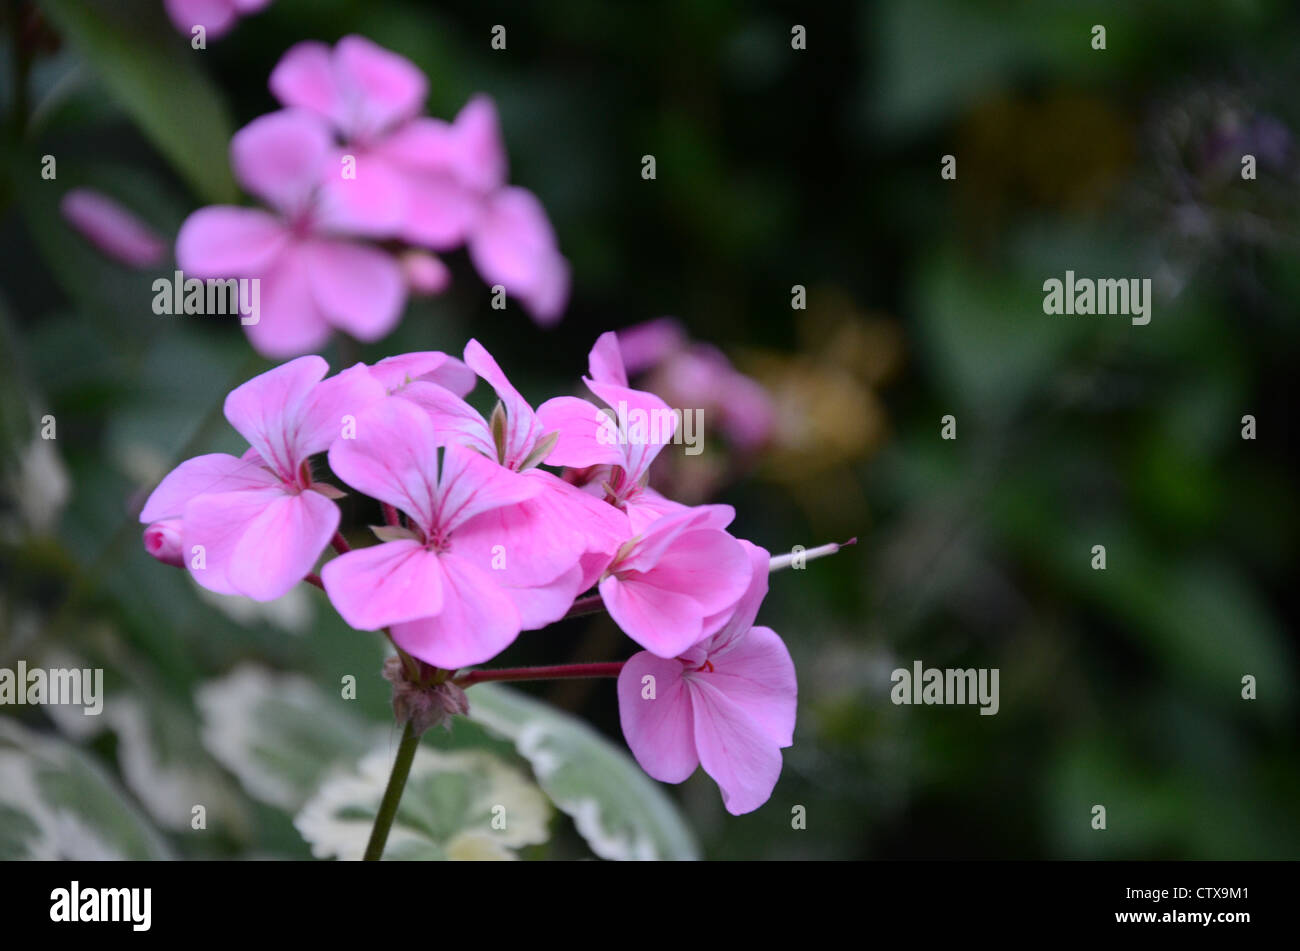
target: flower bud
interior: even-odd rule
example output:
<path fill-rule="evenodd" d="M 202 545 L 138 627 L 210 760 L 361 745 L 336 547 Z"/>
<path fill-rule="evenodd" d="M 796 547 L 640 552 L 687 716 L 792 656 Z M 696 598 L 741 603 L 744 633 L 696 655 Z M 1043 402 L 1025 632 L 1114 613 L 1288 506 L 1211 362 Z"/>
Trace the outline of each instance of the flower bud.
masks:
<path fill-rule="evenodd" d="M 468 713 L 469 707 L 464 691 L 449 680 L 436 684 L 417 683 L 409 679 L 408 672 L 401 657 L 394 655 L 386 659 L 382 675 L 393 684 L 393 710 L 398 723 L 410 721 L 417 736 L 433 726 L 442 725 L 449 729 L 452 715 Z"/>
<path fill-rule="evenodd" d="M 143 540 L 146 551 L 153 557 L 161 562 L 178 567 L 184 567 L 184 562 L 181 543 L 181 519 L 167 519 L 152 523 L 144 531 Z"/>

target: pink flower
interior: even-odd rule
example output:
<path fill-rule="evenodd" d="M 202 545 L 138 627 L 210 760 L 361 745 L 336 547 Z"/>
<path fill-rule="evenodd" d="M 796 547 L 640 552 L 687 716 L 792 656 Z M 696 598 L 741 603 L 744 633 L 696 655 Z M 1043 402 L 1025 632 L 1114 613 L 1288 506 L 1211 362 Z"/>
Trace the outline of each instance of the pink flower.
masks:
<path fill-rule="evenodd" d="M 692 342 L 676 319 L 666 317 L 645 322 L 618 332 L 618 342 L 622 357 L 632 375 L 647 374 L 644 383 L 676 405 L 699 407 L 736 448 L 744 452 L 757 451 L 768 441 L 775 426 L 775 408 L 769 394 L 758 382 L 736 370 L 724 354 L 708 344 Z"/>
<path fill-rule="evenodd" d="M 165 0 L 166 11 L 179 32 L 189 35 L 194 26 L 203 26 L 209 38 L 215 39 L 226 33 L 240 16 L 255 13 L 268 6 L 271 0 Z"/>
<path fill-rule="evenodd" d="M 350 625 L 362 631 L 390 627 L 394 641 L 409 653 L 437 667 L 456 668 L 489 660 L 512 642 L 521 630 L 521 612 L 499 581 L 489 553 L 467 542 L 466 526 L 477 516 L 520 503 L 536 494 L 541 486 L 500 466 L 471 449 L 457 444 L 447 445 L 439 463 L 439 437 L 430 418 L 407 398 L 390 397 L 371 407 L 357 420 L 356 439 L 336 439 L 328 454 L 333 471 L 352 487 L 407 514 L 407 527 L 378 529 L 383 543 L 345 554 L 326 563 L 320 575 L 333 605 Z"/>
<path fill-rule="evenodd" d="M 792 745 L 796 711 L 797 687 L 794 667 L 786 647 L 773 630 L 752 626 L 768 587 L 768 553 L 743 541 L 752 571 L 748 587 L 726 624 L 713 636 L 670 660 L 641 651 L 626 662 L 618 679 L 620 719 L 625 738 L 638 763 L 651 776 L 663 782 L 682 783 L 700 764 L 720 787 L 726 810 L 736 816 L 755 810 L 769 798 L 782 769 L 781 749 Z"/>
<path fill-rule="evenodd" d="M 568 610 L 577 594 L 592 587 L 630 531 L 625 514 L 537 467 L 553 440 L 523 396 L 513 387 L 491 355 L 474 339 L 465 349 L 465 364 L 492 386 L 500 400 L 491 423 L 459 396 L 438 385 L 411 383 L 399 393 L 426 411 L 440 435 L 472 448 L 540 486 L 537 494 L 512 508 L 496 510 L 469 521 L 460 535 L 467 548 L 476 548 L 485 561 L 497 547 L 507 556 L 495 573 L 504 587 L 510 590 L 521 611 L 523 629 L 534 629 L 556 621 Z"/>
<path fill-rule="evenodd" d="M 574 397 L 556 397 L 539 406 L 538 417 L 545 429 L 559 432 L 557 444 L 544 460 L 549 464 L 578 468 L 597 467 L 600 481 L 592 481 L 603 489 L 608 502 L 627 512 L 633 532 L 640 532 L 663 515 L 686 508 L 667 499 L 647 486 L 650 465 L 675 433 L 676 420 L 667 404 L 655 394 L 629 388 L 615 333 L 601 334 L 589 355 L 589 376 L 583 378 L 587 386 L 617 414 L 621 411 L 646 423 L 638 429 L 629 426 L 625 439 L 607 415 L 590 402 Z"/>
<path fill-rule="evenodd" d="M 539 324 L 549 324 L 560 318 L 568 296 L 569 270 L 543 207 L 531 192 L 506 185 L 507 162 L 495 106 L 487 96 L 474 96 L 451 123 L 419 115 L 428 89 L 424 75 L 409 61 L 359 36 L 346 36 L 332 50 L 320 42 L 301 42 L 286 52 L 270 77 L 271 92 L 286 106 L 309 110 L 330 123 L 355 161 L 356 177 L 347 180 L 331 169 L 323 184 L 354 226 L 372 233 L 390 234 L 442 252 L 468 242 L 470 257 L 486 282 L 499 285 L 522 302 Z"/>
<path fill-rule="evenodd" d="M 147 500 L 139 520 L 148 523 L 181 518 L 180 553 L 196 581 L 208 590 L 266 601 L 280 597 L 310 572 L 339 525 L 339 510 L 331 499 L 338 491 L 314 482 L 308 458 L 324 450 L 366 406 L 384 397 L 383 388 L 361 364 L 323 381 L 328 364 L 319 356 L 305 356 L 255 377 L 232 391 L 224 402 L 226 419 L 252 446 L 241 458 L 215 452 L 188 460 L 167 475 Z"/>
<path fill-rule="evenodd" d="M 65 194 L 60 203 L 60 211 L 64 218 L 100 251 L 110 258 L 133 268 L 143 269 L 151 267 L 162 261 L 167 249 L 165 239 L 118 203 L 99 192 L 86 188 L 75 188 Z"/>
<path fill-rule="evenodd" d="M 750 582 L 749 560 L 741 543 L 723 530 L 734 517 L 734 510 L 724 505 L 704 505 L 663 516 L 621 547 L 599 584 L 599 592 L 611 617 L 627 635 L 658 657 L 671 658 L 718 630 Z"/>
<path fill-rule="evenodd" d="M 363 341 L 372 341 L 387 335 L 399 321 L 406 297 L 406 285 L 399 262 L 381 250 L 339 236 L 356 230 L 357 220 L 318 186 L 334 151 L 328 130 L 320 119 L 300 110 L 286 110 L 260 117 L 234 135 L 231 145 L 232 166 L 239 182 L 278 211 L 278 216 L 260 210 L 228 206 L 212 206 L 195 211 L 183 224 L 177 239 L 176 256 L 181 269 L 198 278 L 261 278 L 261 320 L 245 327 L 255 348 L 266 356 L 284 357 L 320 348 L 336 327 Z"/>

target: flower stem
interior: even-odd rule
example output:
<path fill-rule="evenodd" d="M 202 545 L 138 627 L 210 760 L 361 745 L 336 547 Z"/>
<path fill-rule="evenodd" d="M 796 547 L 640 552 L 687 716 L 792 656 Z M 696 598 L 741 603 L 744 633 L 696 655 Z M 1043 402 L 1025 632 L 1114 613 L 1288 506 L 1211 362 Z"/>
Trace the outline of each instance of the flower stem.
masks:
<path fill-rule="evenodd" d="M 467 687 L 478 683 L 496 681 L 525 681 L 617 677 L 622 670 L 623 662 L 598 663 L 512 668 L 471 670 L 454 678 L 452 682 L 461 687 Z"/>
<path fill-rule="evenodd" d="M 802 551 L 796 555 L 794 552 L 772 557 L 770 561 L 769 571 L 773 572 L 785 569 L 797 564 L 801 567 L 804 562 L 834 554 L 846 547 L 857 544 L 857 538 L 855 537 L 843 543 L 832 543 L 815 548 Z"/>
<path fill-rule="evenodd" d="M 363 858 L 366 861 L 378 861 L 382 856 L 391 827 L 396 816 L 401 798 L 419 741 L 419 736 L 415 731 L 412 723 L 409 719 L 405 725 L 386 789 L 383 795 Z"/>
<path fill-rule="evenodd" d="M 567 618 L 583 616 L 598 613 L 606 609 L 599 593 L 585 597 L 576 599 L 573 604 L 562 618 Z"/>

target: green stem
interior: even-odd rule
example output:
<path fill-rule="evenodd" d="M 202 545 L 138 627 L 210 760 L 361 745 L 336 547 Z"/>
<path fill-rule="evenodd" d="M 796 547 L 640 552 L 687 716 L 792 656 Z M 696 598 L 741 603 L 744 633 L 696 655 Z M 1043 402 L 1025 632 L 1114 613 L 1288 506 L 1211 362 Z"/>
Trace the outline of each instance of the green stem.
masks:
<path fill-rule="evenodd" d="M 378 861 L 382 856 L 390 830 L 395 818 L 419 741 L 411 721 L 407 720 L 390 775 L 363 858 L 366 861 Z"/>

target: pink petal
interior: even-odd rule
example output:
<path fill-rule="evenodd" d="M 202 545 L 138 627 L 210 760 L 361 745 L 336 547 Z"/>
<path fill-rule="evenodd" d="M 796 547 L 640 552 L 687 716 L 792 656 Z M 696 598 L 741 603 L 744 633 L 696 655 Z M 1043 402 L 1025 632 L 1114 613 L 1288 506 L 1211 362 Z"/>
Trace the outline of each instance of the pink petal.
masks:
<path fill-rule="evenodd" d="M 662 659 L 643 651 L 632 656 L 624 665 L 617 683 L 620 720 L 623 734 L 634 757 L 648 775 L 663 782 L 680 783 L 689 777 L 700 763 L 695 746 L 692 698 L 683 681 L 681 663 L 671 659 Z M 654 687 L 653 699 L 646 698 L 650 684 Z"/>
<path fill-rule="evenodd" d="M 702 613 L 699 604 L 689 595 L 660 588 L 642 581 L 640 577 L 621 578 L 611 575 L 601 580 L 598 590 L 611 617 L 625 634 L 655 655 L 665 658 L 675 658 L 701 638 Z"/>
<path fill-rule="evenodd" d="M 236 388 L 226 398 L 224 408 L 225 417 L 283 480 L 292 483 L 297 479 L 298 469 L 305 458 L 299 451 L 297 440 L 303 406 L 309 394 L 328 371 L 328 364 L 319 356 L 309 355 L 298 358 L 255 377 Z"/>
<path fill-rule="evenodd" d="M 775 632 L 765 627 L 754 627 L 735 640 L 723 655 L 713 654 L 708 658 L 714 666 L 713 673 L 703 672 L 691 675 L 697 680 L 707 681 L 719 690 L 780 748 L 792 745 L 797 703 L 797 683 L 795 669 L 787 648 Z"/>
<path fill-rule="evenodd" d="M 506 412 L 505 447 L 505 458 L 501 461 L 509 468 L 517 468 L 532 451 L 538 438 L 542 436 L 542 430 L 531 407 L 509 381 L 497 363 L 488 352 L 477 340 L 471 339 L 465 348 L 464 357 L 466 365 L 491 386 L 501 400 Z"/>
<path fill-rule="evenodd" d="M 215 453 L 195 457 L 185 461 L 169 472 L 151 494 L 140 514 L 140 522 L 146 523 L 175 518 L 182 514 L 187 503 L 196 496 L 246 489 L 277 487 L 281 482 L 263 467 L 260 461 L 246 461 L 223 453 Z"/>
<path fill-rule="evenodd" d="M 459 526 L 478 515 L 491 510 L 518 503 L 535 495 L 542 490 L 537 482 L 506 469 L 475 451 L 460 445 L 453 444 L 447 446 L 444 452 L 439 490 L 440 495 L 437 524 L 444 533 L 454 533 Z"/>
<path fill-rule="evenodd" d="M 568 262 L 558 252 L 541 261 L 538 279 L 529 289 L 518 294 L 525 309 L 537 325 L 544 327 L 553 326 L 562 317 L 569 298 L 571 274 Z"/>
<path fill-rule="evenodd" d="M 385 398 L 385 389 L 364 364 L 358 364 L 316 384 L 306 397 L 297 416 L 296 437 L 293 448 L 296 457 L 302 459 L 326 450 L 334 441 L 349 432 L 365 409 Z"/>
<path fill-rule="evenodd" d="M 539 630 L 561 619 L 572 605 L 578 594 L 591 586 L 584 583 L 584 573 L 581 566 L 575 565 L 571 570 L 543 585 L 524 587 L 502 585 L 503 589 L 519 610 L 521 630 Z"/>
<path fill-rule="evenodd" d="M 293 243 L 260 278 L 260 320 L 255 324 L 245 325 L 244 329 L 255 349 L 264 356 L 274 359 L 284 359 L 320 349 L 331 336 L 332 329 L 324 314 L 315 302 L 311 272 L 301 245 Z"/>
<path fill-rule="evenodd" d="M 467 520 L 456 529 L 452 541 L 452 552 L 487 571 L 503 585 L 513 587 L 532 587 L 546 584 L 573 570 L 586 550 L 587 538 L 572 521 L 555 517 L 560 513 L 544 503 L 549 493 L 542 492 L 532 498 L 485 512 Z"/>
<path fill-rule="evenodd" d="M 406 176 L 373 150 L 346 147 L 337 151 L 324 164 L 320 191 L 317 197 L 317 226 L 323 231 L 382 239 L 396 237 L 402 232 L 407 213 L 408 193 Z M 353 177 L 344 177 L 344 172 L 349 169 Z"/>
<path fill-rule="evenodd" d="M 488 423 L 474 408 L 458 396 L 436 383 L 418 381 L 406 385 L 395 394 L 421 407 L 433 423 L 439 445 L 444 445 L 453 441 L 469 446 L 490 458 L 496 459 L 497 452 Z"/>
<path fill-rule="evenodd" d="M 370 367 L 371 372 L 391 393 L 413 381 L 424 381 L 433 382 L 459 396 L 466 396 L 475 386 L 476 376 L 461 360 L 439 351 L 425 351 L 396 355 L 383 359 Z"/>
<path fill-rule="evenodd" d="M 664 517 L 654 522 L 644 530 L 636 544 L 620 561 L 619 570 L 647 571 L 654 567 L 681 535 L 687 532 L 708 528 L 723 529 L 734 519 L 734 507 L 718 504 L 691 507 Z"/>
<path fill-rule="evenodd" d="M 420 111 L 427 93 L 427 81 L 423 73 L 406 58 L 381 47 L 362 36 L 350 35 L 342 38 L 335 47 L 336 68 L 349 93 L 348 112 L 341 126 L 347 135 L 372 134 L 410 118 Z"/>
<path fill-rule="evenodd" d="M 334 122 L 343 115 L 343 98 L 334 73 L 331 50 L 328 45 L 315 41 L 304 41 L 296 44 L 284 54 L 270 75 L 269 86 L 272 93 L 284 106 L 305 109 Z"/>
<path fill-rule="evenodd" d="M 482 199 L 446 174 L 406 170 L 404 174 L 407 205 L 402 235 L 408 241 L 440 251 L 449 250 L 463 243 L 481 212 Z"/>
<path fill-rule="evenodd" d="M 751 575 L 748 585 L 718 632 L 700 646 L 709 657 L 715 659 L 726 654 L 737 640 L 744 637 L 753 626 L 760 607 L 769 589 L 770 567 L 770 553 L 746 540 L 738 540 L 749 559 Z"/>
<path fill-rule="evenodd" d="M 505 185 L 507 174 L 507 160 L 498 117 L 493 99 L 485 95 L 476 95 L 470 99 L 457 115 L 452 126 L 455 140 L 455 165 L 458 176 L 463 183 L 475 191 L 485 194 L 495 191 Z"/>
<path fill-rule="evenodd" d="M 490 574 L 454 555 L 443 555 L 438 559 L 443 575 L 444 606 L 438 615 L 414 621 L 395 624 L 391 629 L 395 643 L 414 656 L 434 666 L 451 669 L 486 662 L 503 650 L 519 635 L 520 617 L 517 608 L 494 582 Z"/>
<path fill-rule="evenodd" d="M 663 317 L 641 323 L 619 331 L 617 335 L 622 360 L 628 374 L 635 375 L 648 371 L 685 345 L 687 336 L 680 322 L 670 317 Z M 593 371 L 592 377 L 597 378 Z"/>
<path fill-rule="evenodd" d="M 739 815 L 753 811 L 768 800 L 780 775 L 782 761 L 779 747 L 743 710 L 713 685 L 706 673 L 699 676 L 689 675 L 687 680 L 693 703 L 695 744 L 704 769 L 720 786 L 725 807 L 730 814 Z"/>
<path fill-rule="evenodd" d="M 611 429 L 608 416 L 591 402 L 574 397 L 558 397 L 547 401 L 538 407 L 536 415 L 544 433 L 559 432 L 559 437 L 555 447 L 544 461 L 550 465 L 580 468 L 604 464 L 621 466 L 625 462 L 623 448 L 618 445 L 615 431 Z"/>
<path fill-rule="evenodd" d="M 687 510 L 689 507 L 669 499 L 649 487 L 644 487 L 632 495 L 625 504 L 625 508 L 633 535 L 643 533 L 655 522 L 661 518 Z"/>
<path fill-rule="evenodd" d="M 109 258 L 135 268 L 149 268 L 161 262 L 166 252 L 166 243 L 160 235 L 120 204 L 100 193 L 86 188 L 78 188 L 67 191 L 60 203 L 60 212 L 84 237 Z"/>
<path fill-rule="evenodd" d="M 344 241 L 313 240 L 304 247 L 316 305 L 332 323 L 362 341 L 374 341 L 388 334 L 399 322 L 406 298 L 406 288 L 400 268 L 392 256 L 378 249 Z"/>
<path fill-rule="evenodd" d="M 292 216 L 307 207 L 333 149 L 329 130 L 322 120 L 305 110 L 286 109 L 256 118 L 236 133 L 231 142 L 231 164 L 236 178 L 249 190 L 283 213 Z"/>
<path fill-rule="evenodd" d="M 330 467 L 338 477 L 358 491 L 403 510 L 428 534 L 434 530 L 438 505 L 438 470 L 437 447 L 433 425 L 423 412 L 405 399 L 388 397 L 372 405 L 358 416 L 355 438 L 335 440 L 329 450 Z"/>
<path fill-rule="evenodd" d="M 262 601 L 278 598 L 311 571 L 340 522 L 337 505 L 315 492 L 291 494 L 279 489 L 260 489 L 201 495 L 187 505 L 183 516 L 182 543 L 190 572 L 199 584 L 218 593 L 241 594 Z M 200 569 L 193 566 L 193 547 L 197 544 L 204 547 L 206 566 Z"/>
<path fill-rule="evenodd" d="M 280 219 L 264 211 L 230 206 L 209 206 L 192 213 L 181 226 L 176 242 L 176 257 L 179 267 L 191 277 L 204 278 L 252 277 L 264 274 L 291 243 L 289 231 Z"/>
<path fill-rule="evenodd" d="M 230 0 L 165 0 L 165 7 L 168 15 L 177 29 L 183 34 L 190 35 L 194 26 L 203 26 L 209 39 L 215 39 L 227 32 L 237 19 L 237 14 Z"/>
<path fill-rule="evenodd" d="M 619 435 L 627 478 L 631 482 L 641 481 L 664 446 L 671 442 L 676 429 L 677 419 L 665 402 L 655 394 L 585 377 L 588 388 L 614 410 L 619 419 L 625 421 L 626 432 Z"/>
<path fill-rule="evenodd" d="M 373 631 L 394 623 L 413 620 L 439 613 L 443 607 L 442 571 L 438 564 L 439 556 L 415 540 L 402 539 L 383 543 L 343 554 L 327 562 L 320 573 L 331 602 L 346 622 L 355 629 Z"/>
<path fill-rule="evenodd" d="M 714 528 L 682 533 L 650 570 L 641 572 L 640 580 L 664 589 L 689 595 L 696 600 L 705 616 L 731 609 L 748 587 L 751 579 L 750 561 L 747 554 L 736 539 L 723 531 Z"/>
<path fill-rule="evenodd" d="M 274 499 L 250 525 L 234 549 L 226 574 L 232 585 L 243 594 L 258 601 L 268 601 L 282 596 L 312 570 L 337 529 L 340 519 L 339 509 L 335 503 L 319 493 L 307 491 Z M 187 509 L 187 515 L 200 503 L 193 503 Z"/>
<path fill-rule="evenodd" d="M 489 199 L 470 236 L 469 245 L 470 256 L 480 274 L 488 285 L 501 284 L 508 293 L 530 302 L 533 308 L 544 305 L 536 316 L 542 320 L 553 319 L 564 304 L 562 298 L 567 292 L 567 265 L 558 254 L 555 235 L 542 205 L 532 193 L 517 187 L 502 188 Z"/>
<path fill-rule="evenodd" d="M 628 387 L 628 379 L 621 355 L 619 337 L 613 332 L 605 332 L 598 337 L 589 354 L 589 375 L 591 379 L 601 383 L 611 383 L 625 388 Z"/>

